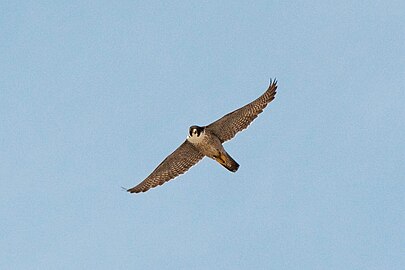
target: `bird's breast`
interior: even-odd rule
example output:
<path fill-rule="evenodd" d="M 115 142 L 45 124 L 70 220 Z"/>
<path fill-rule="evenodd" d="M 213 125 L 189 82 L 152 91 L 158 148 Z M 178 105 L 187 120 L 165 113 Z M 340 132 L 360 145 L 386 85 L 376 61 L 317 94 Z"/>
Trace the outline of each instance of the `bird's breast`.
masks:
<path fill-rule="evenodd" d="M 189 136 L 188 135 L 187 140 L 193 144 L 198 145 L 198 144 L 202 144 L 207 142 L 207 135 L 205 133 L 201 133 L 200 136 Z"/>

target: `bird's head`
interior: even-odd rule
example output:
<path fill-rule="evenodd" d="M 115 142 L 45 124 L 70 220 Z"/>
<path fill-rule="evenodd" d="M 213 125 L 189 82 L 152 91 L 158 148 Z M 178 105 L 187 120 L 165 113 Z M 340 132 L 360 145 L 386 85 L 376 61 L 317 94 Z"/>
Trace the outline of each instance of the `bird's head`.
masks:
<path fill-rule="evenodd" d="M 204 131 L 204 127 L 195 126 L 191 126 L 189 129 L 189 136 L 192 137 L 199 137 Z"/>

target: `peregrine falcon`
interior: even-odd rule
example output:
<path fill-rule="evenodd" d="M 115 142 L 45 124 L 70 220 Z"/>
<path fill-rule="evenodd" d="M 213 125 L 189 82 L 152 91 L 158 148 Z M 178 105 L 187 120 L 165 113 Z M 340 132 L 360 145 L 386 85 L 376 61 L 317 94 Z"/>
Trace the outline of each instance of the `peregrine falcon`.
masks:
<path fill-rule="evenodd" d="M 247 128 L 249 125 L 275 97 L 277 86 L 277 81 L 270 80 L 269 88 L 260 97 L 248 104 L 226 115 L 207 126 L 198 126 L 194 125 L 189 128 L 189 133 L 186 139 L 178 148 L 159 164 L 157 168 L 144 180 L 133 188 L 127 189 L 128 192 L 133 193 L 145 192 L 174 178 L 181 174 L 185 173 L 188 169 L 197 163 L 206 156 L 215 160 L 224 167 L 232 172 L 236 172 L 240 165 L 227 153 L 222 144 L 231 139 L 239 132 Z"/>

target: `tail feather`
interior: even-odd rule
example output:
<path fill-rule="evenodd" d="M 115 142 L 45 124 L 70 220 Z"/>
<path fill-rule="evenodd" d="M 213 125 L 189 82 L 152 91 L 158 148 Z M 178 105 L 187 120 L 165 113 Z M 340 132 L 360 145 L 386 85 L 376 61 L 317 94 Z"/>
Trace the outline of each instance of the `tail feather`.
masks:
<path fill-rule="evenodd" d="M 232 172 L 236 172 L 238 170 L 239 166 L 239 165 L 229 154 L 225 152 L 226 153 L 220 153 L 222 154 L 218 157 L 216 157 L 216 161 L 218 162 L 227 169 Z"/>

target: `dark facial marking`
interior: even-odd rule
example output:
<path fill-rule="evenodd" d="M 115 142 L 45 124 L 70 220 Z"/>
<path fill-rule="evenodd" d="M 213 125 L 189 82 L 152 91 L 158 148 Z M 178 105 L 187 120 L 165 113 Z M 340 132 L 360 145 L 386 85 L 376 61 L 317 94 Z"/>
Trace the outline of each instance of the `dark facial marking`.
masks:
<path fill-rule="evenodd" d="M 201 133 L 204 129 L 203 127 L 195 126 L 191 126 L 189 129 L 189 135 L 192 136 L 195 131 L 197 135 L 197 137 L 199 137 Z"/>

